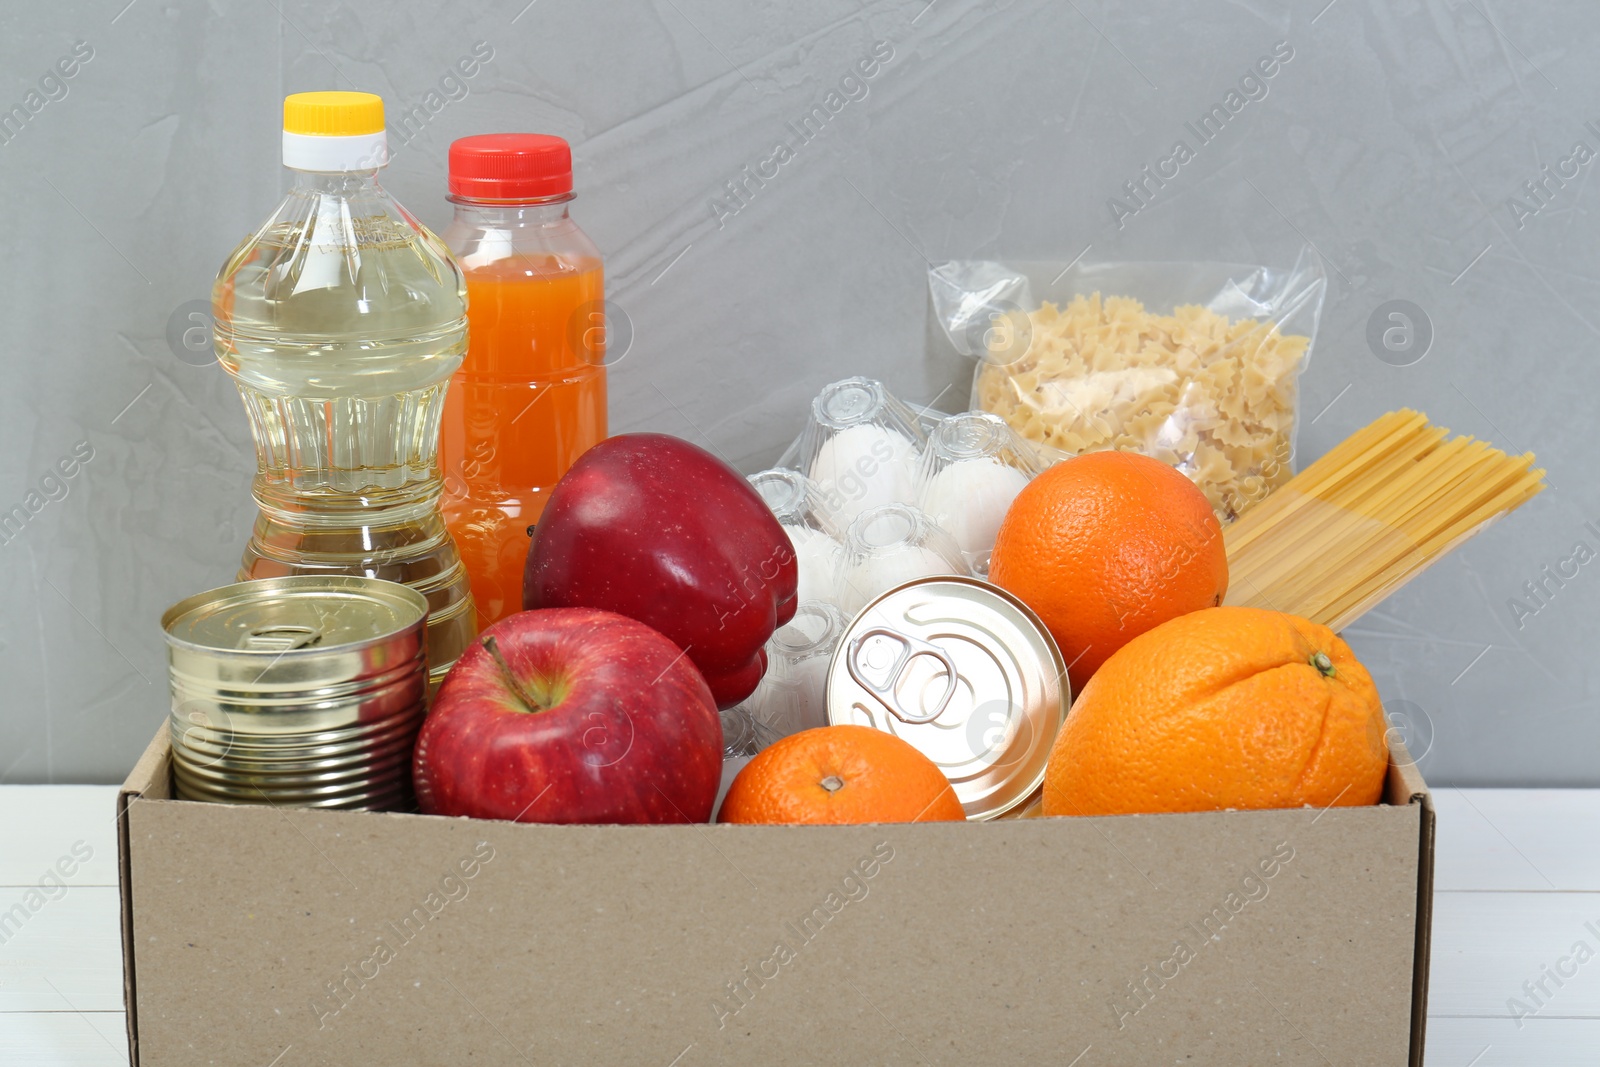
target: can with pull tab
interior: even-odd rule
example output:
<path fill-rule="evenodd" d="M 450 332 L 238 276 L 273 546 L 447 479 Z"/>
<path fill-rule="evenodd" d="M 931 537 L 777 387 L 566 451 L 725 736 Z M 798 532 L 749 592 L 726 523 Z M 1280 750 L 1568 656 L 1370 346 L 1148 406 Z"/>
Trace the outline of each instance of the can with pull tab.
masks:
<path fill-rule="evenodd" d="M 302 807 L 391 810 L 411 807 L 411 753 L 425 711 L 428 686 L 425 623 L 427 600 L 413 588 L 374 578 L 333 575 L 283 577 L 243 582 L 202 593 L 174 605 L 162 618 L 168 646 L 171 710 L 169 723 L 176 793 L 179 799 Z"/>
<path fill-rule="evenodd" d="M 1047 758 L 1072 700 L 1065 664 L 1053 639 L 1035 614 L 1014 596 L 981 580 L 954 576 L 919 579 L 896 587 L 871 601 L 850 624 L 828 669 L 827 708 L 829 723 L 865 725 L 902 737 L 934 761 L 949 778 L 971 821 L 991 819 L 1027 807 L 1043 785 Z"/>

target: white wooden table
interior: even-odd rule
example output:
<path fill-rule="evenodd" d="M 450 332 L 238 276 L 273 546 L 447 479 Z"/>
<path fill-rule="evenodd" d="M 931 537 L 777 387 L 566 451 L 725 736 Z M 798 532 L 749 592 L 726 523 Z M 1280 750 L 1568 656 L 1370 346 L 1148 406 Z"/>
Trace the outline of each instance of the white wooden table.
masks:
<path fill-rule="evenodd" d="M 1440 790 L 1434 793 L 1439 814 L 1430 1009 L 1427 1067 L 1558 1067 L 1600 1064 L 1600 790 Z M 4 787 L 0 787 L 0 1066 L 69 1065 L 80 1067 L 127 1064 L 122 1002 L 113 788 L 96 786 Z M 1520 1000 L 1530 1013 L 1521 1019 L 1511 999 Z M 1574 953 L 1581 941 L 1593 956 Z"/>

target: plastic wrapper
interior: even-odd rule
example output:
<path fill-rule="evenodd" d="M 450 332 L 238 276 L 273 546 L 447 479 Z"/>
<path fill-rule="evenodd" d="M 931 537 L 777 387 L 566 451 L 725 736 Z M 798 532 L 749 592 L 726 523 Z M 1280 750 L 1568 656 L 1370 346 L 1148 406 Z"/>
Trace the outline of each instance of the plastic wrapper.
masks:
<path fill-rule="evenodd" d="M 1223 523 L 1230 521 L 1291 476 L 1298 417 L 1297 378 L 1308 363 L 1327 283 L 1315 254 L 1307 248 L 1290 268 L 1210 262 L 1058 264 L 951 261 L 929 268 L 933 315 L 955 349 L 976 361 L 971 407 L 998 415 L 1027 440 L 1072 453 L 1110 449 L 1140 452 L 1171 464 L 1197 482 Z"/>
<path fill-rule="evenodd" d="M 984 412 L 967 412 L 946 417 L 931 430 L 917 475 L 917 503 L 929 520 L 950 534 L 975 575 L 985 576 L 998 529 L 1010 504 L 1034 476 L 1060 454 L 1051 449 L 1047 456 L 1017 433 L 999 416 Z"/>

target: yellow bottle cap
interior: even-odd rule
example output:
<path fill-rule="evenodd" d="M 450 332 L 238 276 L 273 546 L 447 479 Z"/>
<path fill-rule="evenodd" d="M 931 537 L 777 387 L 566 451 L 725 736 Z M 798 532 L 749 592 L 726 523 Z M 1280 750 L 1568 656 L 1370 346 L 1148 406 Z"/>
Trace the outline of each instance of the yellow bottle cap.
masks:
<path fill-rule="evenodd" d="M 342 91 L 320 91 L 291 94 L 284 99 L 283 128 L 285 133 L 315 136 L 355 136 L 381 133 L 386 129 L 382 97 L 369 93 Z"/>

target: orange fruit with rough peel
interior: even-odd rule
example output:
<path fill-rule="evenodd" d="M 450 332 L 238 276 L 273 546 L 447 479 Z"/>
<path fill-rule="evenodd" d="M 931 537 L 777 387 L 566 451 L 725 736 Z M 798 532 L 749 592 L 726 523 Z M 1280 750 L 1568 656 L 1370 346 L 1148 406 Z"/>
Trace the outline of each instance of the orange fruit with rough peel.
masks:
<path fill-rule="evenodd" d="M 1294 615 L 1247 607 L 1219 607 L 1184 614 L 1133 639 L 1107 660 L 1078 696 L 1055 742 L 1048 762 L 1043 801 L 1046 815 L 1095 815 L 1375 804 L 1381 796 L 1387 766 L 1386 723 L 1376 687 L 1344 641 L 1325 627 Z"/>
<path fill-rule="evenodd" d="M 797 732 L 761 751 L 733 780 L 716 820 L 726 823 L 821 824 L 891 823 L 964 820 L 964 810 L 947 778 L 931 760 L 906 741 L 891 734 L 860 725 L 834 725 Z"/>
<path fill-rule="evenodd" d="M 1184 474 L 1157 460 L 1138 454 L 1106 451 L 1086 454 L 1060 462 L 1035 478 L 1013 501 L 1000 527 L 991 558 L 989 580 L 1020 597 L 1039 616 L 1054 637 L 1068 665 L 1073 692 L 1079 692 L 1102 663 L 1133 638 L 1177 616 L 1221 603 L 1228 586 L 1228 568 L 1220 525 L 1203 493 Z"/>

